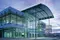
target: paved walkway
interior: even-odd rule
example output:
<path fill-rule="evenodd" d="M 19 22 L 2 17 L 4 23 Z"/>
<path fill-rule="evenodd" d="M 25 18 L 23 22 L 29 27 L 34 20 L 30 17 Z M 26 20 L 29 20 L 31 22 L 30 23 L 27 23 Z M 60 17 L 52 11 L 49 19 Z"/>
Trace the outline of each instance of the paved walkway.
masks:
<path fill-rule="evenodd" d="M 60 39 L 55 38 L 45 37 L 41 37 L 37 38 L 36 39 L 34 38 L 0 38 L 0 40 L 60 40 Z"/>

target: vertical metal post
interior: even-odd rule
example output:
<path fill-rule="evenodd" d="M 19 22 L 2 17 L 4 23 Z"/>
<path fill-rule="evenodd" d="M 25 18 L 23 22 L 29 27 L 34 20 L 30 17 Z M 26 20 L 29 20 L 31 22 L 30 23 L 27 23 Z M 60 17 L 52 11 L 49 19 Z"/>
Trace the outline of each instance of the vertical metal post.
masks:
<path fill-rule="evenodd" d="M 17 11 L 16 13 L 16 25 L 17 23 Z"/>
<path fill-rule="evenodd" d="M 35 40 L 36 38 L 36 13 L 34 13 L 35 15 Z"/>
<path fill-rule="evenodd" d="M 49 23 L 50 26 L 50 19 L 48 19 Z"/>
<path fill-rule="evenodd" d="M 2 18 L 4 17 L 1 17 L 1 27 L 2 25 L 2 20 L 3 22 Z M 3 15 L 2 12 L 1 15 Z"/>
<path fill-rule="evenodd" d="M 2 39 L 4 36 L 4 32 L 3 34 L 4 30 L 3 28 L 2 33 Z"/>

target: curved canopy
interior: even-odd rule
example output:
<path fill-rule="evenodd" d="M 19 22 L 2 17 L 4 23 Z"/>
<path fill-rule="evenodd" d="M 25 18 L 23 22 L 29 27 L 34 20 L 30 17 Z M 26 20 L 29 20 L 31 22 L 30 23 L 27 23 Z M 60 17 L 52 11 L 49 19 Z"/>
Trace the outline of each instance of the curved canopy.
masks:
<path fill-rule="evenodd" d="M 52 18 L 54 18 L 53 14 L 52 13 L 48 7 L 42 4 L 37 4 L 39 5 L 36 5 L 32 7 L 28 8 L 24 10 L 21 11 L 25 13 L 26 13 L 26 12 L 34 16 L 40 20 Z"/>

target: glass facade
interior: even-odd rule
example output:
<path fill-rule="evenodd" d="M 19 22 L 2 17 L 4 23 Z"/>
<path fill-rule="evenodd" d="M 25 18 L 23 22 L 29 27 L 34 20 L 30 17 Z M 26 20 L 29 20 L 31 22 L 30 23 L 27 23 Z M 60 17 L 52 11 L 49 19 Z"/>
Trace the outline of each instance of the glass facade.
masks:
<path fill-rule="evenodd" d="M 42 8 L 41 10 L 40 6 L 36 8 L 34 7 L 35 8 L 31 8 L 31 10 L 29 9 L 25 11 L 23 11 L 24 15 L 23 13 L 24 16 L 22 16 L 21 17 L 20 12 L 17 11 L 17 12 L 15 12 L 16 10 L 15 9 L 13 13 L 13 10 L 9 10 L 8 12 L 4 12 L 7 14 L 5 14 L 1 17 L 0 18 L 0 26 L 4 27 L 1 29 L 0 30 L 1 31 L 0 36 L 2 33 L 2 37 L 1 35 L 0 37 L 9 38 L 30 38 L 43 37 L 45 36 L 45 33 L 46 29 L 45 31 L 46 24 L 40 20 L 51 18 L 53 18 L 53 15 L 51 14 L 52 17 L 49 17 L 51 16 L 46 13 L 48 12 L 45 12 Z M 40 12 L 39 10 L 40 8 Z M 10 24 L 10 25 L 9 26 L 9 24 Z M 7 27 L 7 25 L 8 25 L 8 26 Z"/>
<path fill-rule="evenodd" d="M 42 28 L 43 27 L 45 27 L 45 23 L 43 23 L 41 22 L 40 24 L 39 20 L 32 15 L 27 13 L 25 13 L 25 17 L 21 17 L 16 15 L 10 14 L 1 18 L 0 19 L 1 26 L 8 24 L 23 25 L 22 26 L 16 27 L 7 27 L 2 29 L 3 31 L 3 37 L 6 38 L 31 38 L 40 37 L 44 34 L 41 34 L 44 32 Z"/>
<path fill-rule="evenodd" d="M 22 30 L 19 28 L 6 28 L 8 29 L 4 29 L 4 38 L 24 38 L 25 36 L 24 30 Z"/>
<path fill-rule="evenodd" d="M 0 19 L 2 25 L 9 23 L 17 24 L 21 24 L 21 26 L 24 21 L 25 21 L 24 18 L 11 14 L 6 16 L 5 16 L 1 18 Z"/>

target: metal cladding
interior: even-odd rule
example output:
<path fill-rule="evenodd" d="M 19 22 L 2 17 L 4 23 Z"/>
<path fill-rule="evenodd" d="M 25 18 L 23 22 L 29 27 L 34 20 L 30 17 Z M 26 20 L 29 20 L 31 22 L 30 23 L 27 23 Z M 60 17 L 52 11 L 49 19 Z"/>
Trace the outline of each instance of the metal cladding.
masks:
<path fill-rule="evenodd" d="M 0 12 L 0 17 L 1 17 L 8 14 L 15 14 L 21 16 L 25 15 L 23 14 L 25 13 L 21 12 L 20 11 L 15 9 L 11 7 L 9 7 Z"/>

